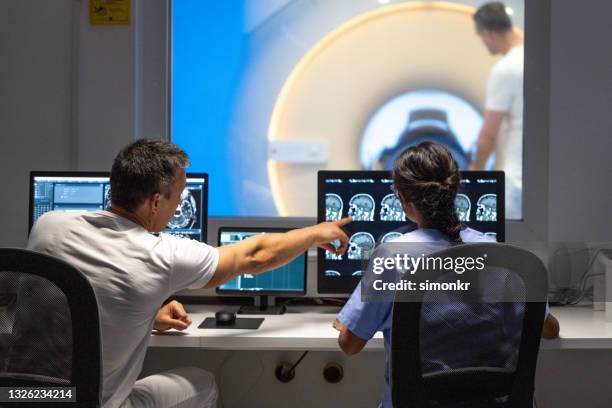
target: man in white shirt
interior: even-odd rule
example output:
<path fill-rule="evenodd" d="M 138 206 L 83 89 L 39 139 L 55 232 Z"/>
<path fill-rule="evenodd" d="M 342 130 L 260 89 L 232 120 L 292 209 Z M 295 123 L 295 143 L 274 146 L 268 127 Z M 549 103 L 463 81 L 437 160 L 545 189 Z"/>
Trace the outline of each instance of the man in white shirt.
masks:
<path fill-rule="evenodd" d="M 102 400 L 104 407 L 216 407 L 217 394 L 214 376 L 198 368 L 183 368 L 155 375 L 136 381 L 141 369 L 152 329 L 187 328 L 191 322 L 181 305 L 175 301 L 159 309 L 165 299 L 177 291 L 188 288 L 213 288 L 243 273 L 257 274 L 285 264 L 315 244 L 340 255 L 346 250 L 348 238 L 342 228 L 350 219 L 324 223 L 282 234 L 265 234 L 231 245 L 215 248 L 196 241 L 183 239 L 163 233 L 157 236 L 150 233 L 162 231 L 174 214 L 186 184 L 186 167 L 190 164 L 187 155 L 177 146 L 166 142 L 140 139 L 124 148 L 115 159 L 111 172 L 112 206 L 109 211 L 98 211 L 91 213 L 72 213 L 50 212 L 42 216 L 33 227 L 28 245 L 29 249 L 53 255 L 68 262 L 88 277 L 96 293 L 101 321 L 101 338 L 103 367 Z M 339 239 L 341 244 L 337 249 L 329 243 Z"/>
<path fill-rule="evenodd" d="M 506 178 L 506 217 L 512 219 L 522 219 L 523 114 L 523 85 L 524 55 L 523 38 L 521 34 L 514 30 L 504 4 L 495 2 L 485 4 L 478 9 L 474 16 L 477 31 L 491 55 L 504 55 L 493 67 L 488 81 L 485 105 L 484 122 L 477 141 L 477 149 L 474 161 L 469 170 L 480 170 L 484 169 L 490 155 L 495 152 L 494 170 L 504 170 Z"/>

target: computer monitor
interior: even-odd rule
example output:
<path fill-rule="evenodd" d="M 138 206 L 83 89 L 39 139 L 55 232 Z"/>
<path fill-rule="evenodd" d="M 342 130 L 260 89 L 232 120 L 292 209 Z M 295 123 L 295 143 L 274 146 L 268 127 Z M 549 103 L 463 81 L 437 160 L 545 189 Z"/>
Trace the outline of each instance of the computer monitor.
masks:
<path fill-rule="evenodd" d="M 415 224 L 406 219 L 400 202 L 391 189 L 393 182 L 389 171 L 319 171 L 318 176 L 318 222 L 338 220 L 350 215 L 354 221 L 345 227 L 350 239 L 348 252 L 342 256 L 337 256 L 322 249 L 318 249 L 318 293 L 350 294 L 361 278 L 363 267 L 369 253 L 380 243 L 389 241 L 416 228 Z M 489 235 L 500 242 L 504 241 L 505 222 L 504 199 L 504 173 L 499 171 L 483 172 L 478 171 L 472 172 L 461 172 L 461 185 L 455 203 L 460 220 L 464 225 Z"/>
<path fill-rule="evenodd" d="M 92 211 L 109 209 L 111 202 L 109 172 L 42 172 L 36 171 L 30 173 L 30 187 L 29 230 L 40 216 L 49 211 Z M 186 238 L 194 239 L 202 242 L 206 242 L 208 187 L 208 175 L 204 173 L 187 173 L 187 184 L 181 196 L 181 201 L 173 217 L 167 226 L 164 232 Z"/>
<path fill-rule="evenodd" d="M 268 296 L 288 296 L 292 297 L 303 296 L 306 292 L 307 253 L 305 252 L 286 265 L 258 275 L 244 274 L 216 288 L 217 293 L 257 297 L 255 306 L 244 306 L 240 308 L 239 313 L 248 314 L 282 314 L 286 309 L 282 306 L 275 306 L 270 303 Z M 255 228 L 221 227 L 218 234 L 218 245 L 223 246 L 239 242 L 259 234 L 286 232 L 291 229 L 271 228 Z"/>

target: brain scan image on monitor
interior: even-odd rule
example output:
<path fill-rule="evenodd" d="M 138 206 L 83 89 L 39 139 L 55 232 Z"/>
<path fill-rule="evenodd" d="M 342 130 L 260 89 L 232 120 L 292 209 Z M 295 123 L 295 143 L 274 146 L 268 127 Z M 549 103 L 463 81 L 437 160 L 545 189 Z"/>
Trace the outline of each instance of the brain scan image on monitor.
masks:
<path fill-rule="evenodd" d="M 329 251 L 325 251 L 325 259 L 330 260 L 341 260 L 343 259 L 342 255 L 337 255 Z"/>
<path fill-rule="evenodd" d="M 192 228 L 196 222 L 197 208 L 196 201 L 189 189 L 184 189 L 181 195 L 180 202 L 176 210 L 174 215 L 168 224 L 168 228 L 173 229 L 177 229 Z"/>
<path fill-rule="evenodd" d="M 349 206 L 348 215 L 351 216 L 353 221 L 374 221 L 375 202 L 372 196 L 364 193 L 360 193 L 353 196 L 349 202 Z"/>
<path fill-rule="evenodd" d="M 497 220 L 497 194 L 485 194 L 479 198 L 477 203 L 476 218 L 477 221 L 496 222 Z"/>
<path fill-rule="evenodd" d="M 112 204 L 111 199 L 110 184 L 106 184 L 104 187 L 104 210 L 109 210 Z"/>
<path fill-rule="evenodd" d="M 383 199 L 381 203 L 380 218 L 381 221 L 401 222 L 406 220 L 405 216 L 401 202 L 398 197 L 394 194 L 387 194 Z"/>
<path fill-rule="evenodd" d="M 333 270 L 326 270 L 324 274 L 328 277 L 339 277 L 341 276 L 340 272 Z"/>
<path fill-rule="evenodd" d="M 330 193 L 325 195 L 326 220 L 327 221 L 336 221 L 342 219 L 343 206 L 343 202 L 340 196 L 336 194 Z"/>
<path fill-rule="evenodd" d="M 496 240 L 497 240 L 497 234 L 494 232 L 486 232 L 484 235 L 488 237 L 490 237 Z"/>
<path fill-rule="evenodd" d="M 365 232 L 359 232 L 351 236 L 349 243 L 347 254 L 348 254 L 348 259 L 355 260 L 365 260 L 369 259 L 369 255 L 375 246 L 375 240 L 371 233 Z"/>
<path fill-rule="evenodd" d="M 390 242 L 397 238 L 402 236 L 402 234 L 398 232 L 389 232 L 384 235 L 381 240 L 381 243 L 385 243 Z"/>
<path fill-rule="evenodd" d="M 464 194 L 457 194 L 455 201 L 455 208 L 460 222 L 469 222 L 470 220 L 471 202 L 468 196 Z"/>

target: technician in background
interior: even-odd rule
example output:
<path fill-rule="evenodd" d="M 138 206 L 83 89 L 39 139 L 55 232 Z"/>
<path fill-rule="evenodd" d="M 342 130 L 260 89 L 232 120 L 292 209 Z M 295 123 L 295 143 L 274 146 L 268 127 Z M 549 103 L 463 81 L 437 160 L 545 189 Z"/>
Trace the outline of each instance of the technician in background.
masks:
<path fill-rule="evenodd" d="M 427 246 L 440 249 L 446 245 L 454 244 L 492 241 L 479 231 L 462 226 L 458 219 L 454 205 L 456 195 L 460 182 L 460 175 L 457 164 L 450 153 L 442 145 L 431 142 L 424 142 L 405 151 L 396 159 L 392 175 L 394 185 L 407 219 L 417 224 L 418 229 L 396 238 L 392 242 L 434 243 L 439 245 Z M 381 407 L 392 408 L 388 354 L 390 346 L 393 302 L 362 302 L 361 297 L 361 286 L 360 282 L 332 325 L 340 332 L 338 340 L 342 350 L 350 355 L 360 352 L 377 331 L 383 331 L 386 356 L 385 379 L 386 383 Z M 429 317 L 425 324 L 432 328 L 426 333 L 435 333 L 437 340 L 444 337 L 445 329 L 449 327 L 477 327 L 484 339 L 497 339 L 497 325 L 491 333 L 491 322 L 504 321 L 505 327 L 520 327 L 522 310 L 514 309 L 515 318 L 511 319 L 501 310 L 492 309 L 490 314 L 478 316 L 474 313 L 459 316 L 453 307 L 446 311 L 445 304 L 431 304 L 422 307 L 436 309 L 430 313 L 422 313 L 423 319 Z M 433 340 L 424 339 L 422 346 L 439 351 L 434 361 L 424 361 L 424 371 L 438 371 L 470 358 L 496 359 L 505 345 L 494 341 L 484 342 L 490 345 L 489 349 L 467 350 L 457 350 L 456 332 L 452 331 L 452 337 L 447 337 L 443 343 L 432 344 Z M 559 325 L 556 319 L 548 310 L 543 329 L 542 336 L 549 339 L 556 338 L 559 332 Z M 508 326 L 512 321 L 517 324 Z M 419 247 L 419 256 L 423 248 Z"/>
<path fill-rule="evenodd" d="M 483 170 L 491 154 L 495 153 L 494 169 L 505 171 L 506 199 L 506 217 L 512 219 L 522 219 L 523 115 L 523 86 L 524 54 L 523 37 L 513 29 L 513 25 L 504 4 L 497 2 L 482 5 L 474 15 L 477 33 L 491 54 L 504 56 L 493 66 L 488 82 L 485 105 L 484 122 L 477 141 L 477 148 L 474 160 L 469 170 Z"/>
<path fill-rule="evenodd" d="M 110 176 L 112 206 L 110 210 L 90 213 L 49 212 L 38 219 L 31 232 L 27 248 L 58 257 L 74 266 L 88 277 L 96 293 L 101 321 L 101 339 L 103 362 L 102 407 L 216 407 L 217 393 L 214 376 L 198 368 L 182 368 L 158 374 L 136 381 L 142 367 L 152 328 L 163 330 L 170 327 L 185 328 L 191 323 L 182 306 L 175 302 L 160 308 L 164 300 L 177 291 L 189 288 L 213 288 L 244 273 L 255 274 L 278 267 L 292 260 L 314 245 L 339 254 L 346 251 L 348 238 L 341 227 L 351 219 L 325 223 L 280 234 L 261 235 L 217 249 L 196 241 L 183 239 L 167 234 L 156 236 L 150 233 L 162 231 L 175 212 L 186 184 L 186 167 L 190 164 L 187 155 L 177 146 L 166 142 L 141 139 L 127 146 L 115 157 Z M 338 239 L 341 244 L 337 249 L 329 243 Z"/>

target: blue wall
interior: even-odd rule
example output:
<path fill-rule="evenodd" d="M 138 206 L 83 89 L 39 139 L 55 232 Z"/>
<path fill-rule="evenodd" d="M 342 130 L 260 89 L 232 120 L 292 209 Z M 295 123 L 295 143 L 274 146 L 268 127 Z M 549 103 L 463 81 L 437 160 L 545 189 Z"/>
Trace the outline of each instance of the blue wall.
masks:
<path fill-rule="evenodd" d="M 172 4 L 172 130 L 172 139 L 190 155 L 192 164 L 189 170 L 210 173 L 209 215 L 236 215 L 237 209 L 235 204 L 238 200 L 236 189 L 229 188 L 233 164 L 228 160 L 229 134 L 232 123 L 231 117 L 236 91 L 242 71 L 245 51 L 244 22 L 244 6 L 242 1 L 220 1 L 174 0 Z"/>

